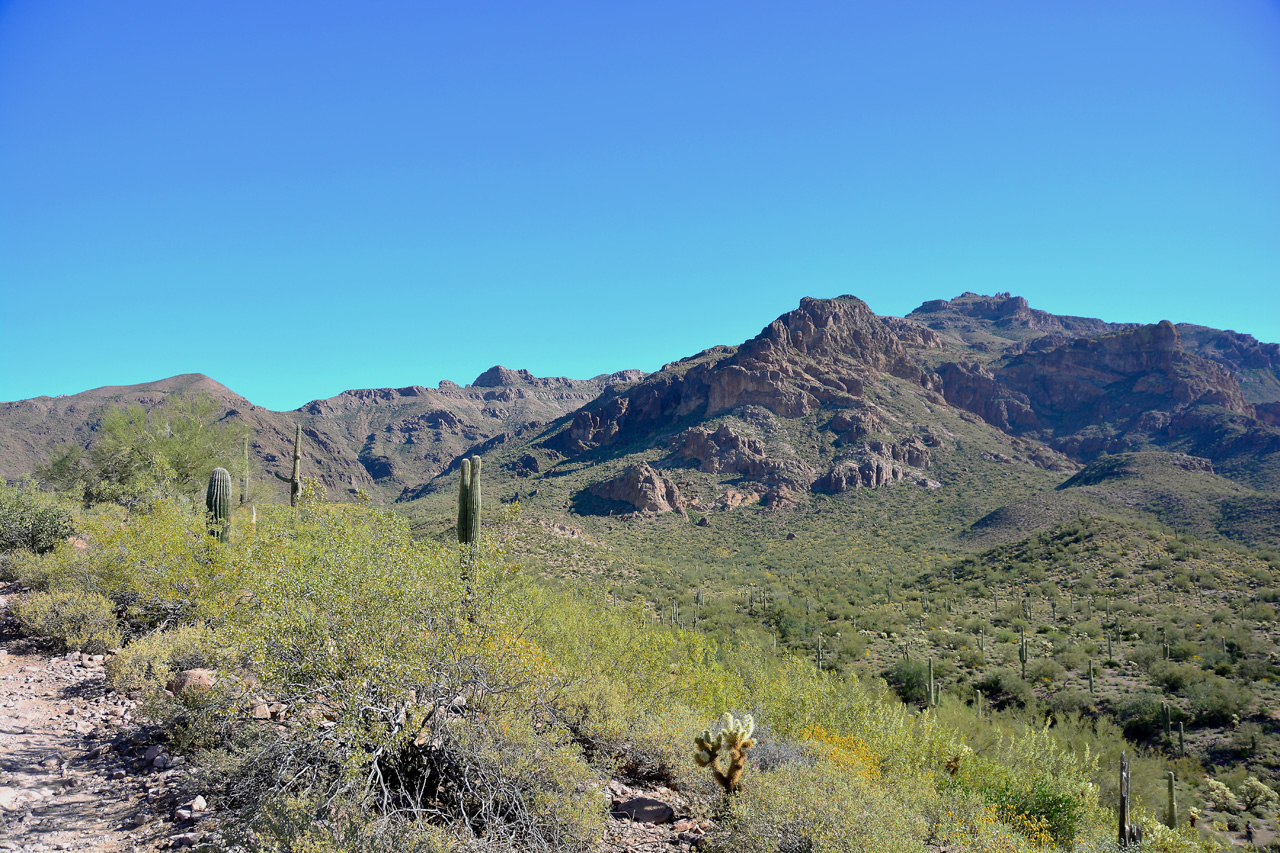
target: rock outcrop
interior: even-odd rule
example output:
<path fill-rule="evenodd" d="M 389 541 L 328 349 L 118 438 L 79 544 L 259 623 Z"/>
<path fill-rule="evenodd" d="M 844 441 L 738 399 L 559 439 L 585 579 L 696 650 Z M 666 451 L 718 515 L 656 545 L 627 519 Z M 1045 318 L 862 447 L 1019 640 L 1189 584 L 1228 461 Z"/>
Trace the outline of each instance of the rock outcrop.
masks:
<path fill-rule="evenodd" d="M 672 481 L 660 474 L 648 464 L 643 462 L 628 467 L 618 476 L 590 487 L 590 493 L 601 498 L 631 504 L 637 511 L 654 513 L 677 512 L 684 514 L 684 504 L 678 489 Z"/>
<path fill-rule="evenodd" d="M 918 469 L 926 469 L 930 463 L 929 450 L 919 438 L 912 436 L 895 443 L 879 440 L 865 442 L 855 455 L 837 461 L 827 473 L 812 483 L 813 491 L 836 494 L 859 488 L 879 488 L 907 480 L 922 485 L 931 484 L 936 487 L 936 483 L 924 477 Z"/>
<path fill-rule="evenodd" d="M 943 396 L 949 404 L 968 410 L 1007 433 L 1035 438 L 1078 460 L 1088 460 L 1101 453 L 1134 450 L 1148 443 L 1164 444 L 1182 439 L 1204 427 L 1190 425 L 1185 415 L 1197 410 L 1213 421 L 1225 415 L 1256 421 L 1254 407 L 1246 400 L 1234 375 L 1223 365 L 1186 351 L 1177 328 L 1167 321 L 1094 338 L 1075 338 L 1063 343 L 1059 337 L 1044 337 L 996 368 L 973 363 L 945 363 L 936 370 Z"/>
<path fill-rule="evenodd" d="M 1006 292 L 988 296 L 967 292 L 952 300 L 929 300 L 910 313 L 907 317 L 935 330 L 947 332 L 966 340 L 985 333 L 1016 340 L 1046 334 L 1055 334 L 1072 336 L 1101 335 L 1132 328 L 1135 324 L 1115 324 L 1092 318 L 1058 315 L 1031 308 L 1026 299 Z"/>
<path fill-rule="evenodd" d="M 813 490 L 821 492 L 836 494 L 860 488 L 876 488 L 890 485 L 902 481 L 909 473 L 903 467 L 883 458 L 867 458 L 840 461 L 829 471 L 813 483 Z"/>
<path fill-rule="evenodd" d="M 572 456 L 593 448 L 635 441 L 687 416 L 711 418 L 744 406 L 758 406 L 782 418 L 801 418 L 824 406 L 857 407 L 868 383 L 878 383 L 885 373 L 931 388 L 934 375 L 920 367 L 910 355 L 914 348 L 942 346 L 942 338 L 919 324 L 899 320 L 889 323 L 876 316 L 861 300 L 848 296 L 828 300 L 804 298 L 798 308 L 773 321 L 758 336 L 736 348 L 718 347 L 673 364 L 626 389 L 606 395 L 577 413 L 569 428 L 555 438 L 551 446 Z"/>
<path fill-rule="evenodd" d="M 710 473 L 734 473 L 769 485 L 802 484 L 812 479 L 812 468 L 794 458 L 771 458 L 760 440 L 749 436 L 739 435 L 726 423 L 722 423 L 715 431 L 705 427 L 693 427 L 676 437 L 676 457 L 699 462 L 699 470 Z"/>

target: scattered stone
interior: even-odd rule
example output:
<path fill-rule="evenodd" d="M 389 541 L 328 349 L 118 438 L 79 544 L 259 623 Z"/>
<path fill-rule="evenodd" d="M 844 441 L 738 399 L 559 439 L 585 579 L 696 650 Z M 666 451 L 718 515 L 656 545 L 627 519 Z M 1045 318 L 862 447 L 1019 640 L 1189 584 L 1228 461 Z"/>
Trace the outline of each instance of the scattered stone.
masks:
<path fill-rule="evenodd" d="M 168 838 L 170 847 L 182 847 L 195 846 L 203 840 L 204 834 L 199 832 L 190 832 L 173 835 Z"/>
<path fill-rule="evenodd" d="M 669 805 L 653 798 L 645 797 L 637 797 L 614 805 L 613 810 L 615 814 L 622 815 L 635 822 L 653 824 L 661 824 L 670 823 L 674 818 L 674 811 Z"/>

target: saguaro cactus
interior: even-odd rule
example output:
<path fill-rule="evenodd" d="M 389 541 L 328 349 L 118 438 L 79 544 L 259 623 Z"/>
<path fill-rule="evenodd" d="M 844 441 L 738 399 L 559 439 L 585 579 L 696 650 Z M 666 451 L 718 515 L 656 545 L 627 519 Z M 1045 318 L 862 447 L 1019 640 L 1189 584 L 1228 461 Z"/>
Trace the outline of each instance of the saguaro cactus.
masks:
<path fill-rule="evenodd" d="M 929 658 L 928 663 L 928 695 L 926 705 L 931 707 L 936 705 L 935 695 L 934 664 L 933 658 Z"/>
<path fill-rule="evenodd" d="M 1167 773 L 1168 804 L 1167 804 L 1166 825 L 1172 829 L 1176 829 L 1178 825 L 1177 806 L 1175 796 L 1175 773 L 1171 771 Z"/>
<path fill-rule="evenodd" d="M 1018 654 L 1021 665 L 1022 678 L 1026 680 L 1026 667 L 1029 655 L 1026 634 L 1022 631 Z"/>
<path fill-rule="evenodd" d="M 245 505 L 249 494 L 250 478 L 249 445 L 249 437 L 245 436 L 243 440 L 243 452 L 241 486 L 239 501 L 241 506 Z"/>
<path fill-rule="evenodd" d="M 461 461 L 461 475 L 458 505 L 457 535 L 460 544 L 476 545 L 480 541 L 482 500 L 480 482 L 481 458 L 477 456 L 470 458 Z"/>
<path fill-rule="evenodd" d="M 299 423 L 296 427 L 294 451 L 291 476 L 287 478 L 277 472 L 273 472 L 277 479 L 290 484 L 290 504 L 294 509 L 298 506 L 301 490 L 301 477 L 300 473 L 302 428 Z"/>
<path fill-rule="evenodd" d="M 1088 679 L 1089 691 L 1092 695 L 1095 691 L 1094 664 L 1093 659 L 1090 659 L 1088 665 Z"/>
<path fill-rule="evenodd" d="M 1123 849 L 1127 849 L 1132 841 L 1140 841 L 1140 831 L 1137 826 L 1130 823 L 1131 801 L 1131 789 L 1130 768 L 1126 753 L 1122 752 L 1120 768 L 1118 820 L 1118 846 Z"/>
<path fill-rule="evenodd" d="M 214 469 L 210 476 L 206 493 L 206 503 L 210 524 L 210 534 L 216 536 L 221 542 L 228 543 L 230 539 L 230 530 L 229 521 L 231 502 L 231 477 L 226 469 L 220 467 Z"/>
<path fill-rule="evenodd" d="M 714 778 L 729 795 L 740 789 L 741 776 L 745 766 L 746 753 L 756 745 L 751 738 L 754 728 L 752 715 L 745 715 L 741 721 L 737 720 L 729 713 L 725 713 L 721 721 L 721 730 L 713 737 L 709 729 L 695 737 L 696 752 L 695 763 L 700 767 L 710 767 Z M 722 770 L 718 759 L 724 752 L 727 762 Z"/>

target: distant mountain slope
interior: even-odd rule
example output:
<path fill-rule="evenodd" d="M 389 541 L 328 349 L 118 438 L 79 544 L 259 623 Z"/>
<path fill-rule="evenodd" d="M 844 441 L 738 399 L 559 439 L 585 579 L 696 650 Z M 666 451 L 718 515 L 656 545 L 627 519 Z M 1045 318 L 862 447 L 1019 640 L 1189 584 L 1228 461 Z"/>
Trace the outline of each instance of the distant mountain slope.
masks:
<path fill-rule="evenodd" d="M 189 374 L 137 385 L 105 387 L 63 397 L 42 397 L 0 404 L 0 476 L 11 480 L 34 470 L 62 445 L 91 446 L 104 408 L 135 403 L 150 410 L 172 394 L 207 394 L 219 404 L 223 417 L 244 421 L 253 431 L 252 453 L 263 471 L 283 471 L 291 454 L 295 423 L 304 425 L 304 469 L 338 495 L 360 486 L 387 500 L 394 500 L 408 483 L 421 482 L 441 471 L 462 448 L 532 421 L 553 419 L 584 404 L 612 383 L 632 381 L 643 373 L 626 371 L 589 380 L 545 379 L 497 366 L 478 377 L 475 384 L 464 388 L 447 381 L 438 388 L 369 389 L 349 391 L 332 398 L 314 401 L 292 412 L 274 412 L 257 406 L 203 374 Z M 285 494 L 271 477 L 266 481 L 281 497 Z"/>

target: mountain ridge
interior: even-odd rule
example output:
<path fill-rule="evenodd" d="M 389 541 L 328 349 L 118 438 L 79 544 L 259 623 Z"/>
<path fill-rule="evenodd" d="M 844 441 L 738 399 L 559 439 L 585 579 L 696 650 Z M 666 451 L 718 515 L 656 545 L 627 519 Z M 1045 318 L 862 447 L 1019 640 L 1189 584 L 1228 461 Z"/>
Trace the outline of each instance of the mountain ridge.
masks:
<path fill-rule="evenodd" d="M 1117 453 L 1167 452 L 1208 459 L 1218 475 L 1265 495 L 1280 484 L 1280 346 L 1235 333 L 1191 325 L 1118 323 L 1049 314 L 1008 293 L 988 297 L 968 292 L 954 299 L 928 301 L 904 317 L 880 317 L 852 294 L 824 300 L 808 297 L 740 344 L 716 346 L 668 363 L 656 372 L 621 371 L 584 380 L 537 376 L 497 364 L 468 384 L 350 390 L 281 413 L 262 409 L 201 373 L 130 386 L 105 386 L 75 396 L 0 403 L 0 475 L 10 479 L 33 469 L 61 441 L 92 444 L 95 412 L 116 401 L 153 406 L 170 393 L 208 393 L 220 402 L 223 417 L 242 420 L 255 432 L 253 452 L 263 470 L 276 470 L 291 452 L 293 426 L 304 426 L 304 468 L 337 495 L 363 487 L 381 501 L 417 501 L 436 492 L 464 454 L 494 454 L 494 486 L 531 499 L 532 484 L 566 476 L 581 484 L 547 512 L 576 515 L 627 489 L 602 486 L 643 462 L 645 484 L 684 477 L 682 506 L 792 508 L 866 489 L 906 487 L 943 495 L 966 490 L 975 465 L 1019 473 L 1043 502 L 1064 479 L 1099 457 Z"/>

